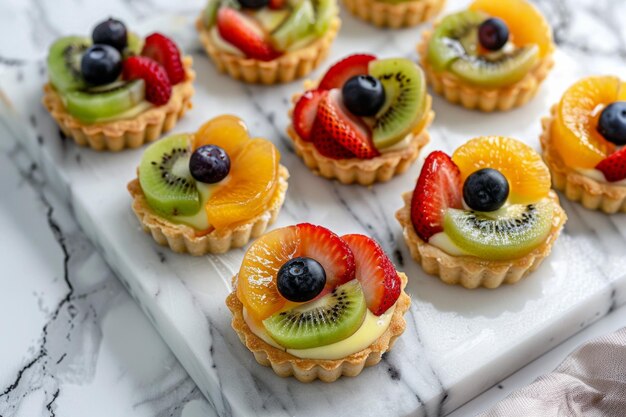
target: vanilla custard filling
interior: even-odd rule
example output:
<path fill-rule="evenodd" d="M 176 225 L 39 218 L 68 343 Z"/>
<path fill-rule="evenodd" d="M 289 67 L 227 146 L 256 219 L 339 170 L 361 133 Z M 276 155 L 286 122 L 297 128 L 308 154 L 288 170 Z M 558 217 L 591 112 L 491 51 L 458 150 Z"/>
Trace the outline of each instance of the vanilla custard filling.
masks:
<path fill-rule="evenodd" d="M 621 179 L 623 180 L 611 182 L 607 180 L 603 172 L 599 170 L 595 169 L 588 169 L 576 168 L 575 170 L 582 175 L 598 182 L 605 183 L 611 185 L 622 186 L 626 186 L 626 179 Z"/>
<path fill-rule="evenodd" d="M 376 316 L 367 309 L 365 318 L 358 330 L 346 339 L 328 345 L 305 349 L 287 349 L 281 346 L 268 335 L 263 326 L 250 317 L 245 308 L 243 310 L 243 316 L 246 323 L 253 333 L 271 346 L 284 351 L 296 357 L 304 359 L 333 360 L 341 359 L 365 349 L 373 343 L 386 331 L 390 324 L 396 306 L 395 304 L 380 316 Z"/>
<path fill-rule="evenodd" d="M 414 137 L 413 133 L 409 133 L 401 140 L 397 142 L 390 146 L 380 149 L 378 149 L 382 154 L 390 152 L 402 150 L 407 148 L 410 144 Z"/>

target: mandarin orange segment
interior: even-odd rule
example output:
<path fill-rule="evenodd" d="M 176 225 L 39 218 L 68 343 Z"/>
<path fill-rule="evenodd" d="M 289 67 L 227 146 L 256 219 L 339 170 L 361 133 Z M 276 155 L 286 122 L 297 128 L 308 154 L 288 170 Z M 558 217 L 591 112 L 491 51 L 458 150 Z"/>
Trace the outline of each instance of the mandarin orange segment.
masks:
<path fill-rule="evenodd" d="M 535 202 L 547 196 L 551 186 L 551 180 L 549 171 L 539 155 L 530 146 L 511 138 L 493 136 L 472 139 L 457 149 L 451 157 L 460 169 L 463 181 L 474 172 L 483 168 L 492 168 L 498 170 L 507 178 L 510 187 L 509 202 L 513 204 L 527 204 Z"/>
<path fill-rule="evenodd" d="M 540 49 L 540 56 L 545 56 L 552 52 L 553 48 L 552 32 L 546 20 L 539 10 L 527 0 L 476 0 L 468 7 L 472 10 L 477 10 L 482 11 L 492 16 L 497 17 L 505 21 L 509 29 L 512 42 L 517 46 L 536 44 Z"/>
<path fill-rule="evenodd" d="M 552 131 L 552 139 L 556 148 L 567 166 L 579 168 L 591 169 L 615 150 L 615 145 L 604 139 L 597 130 L 598 120 L 602 109 L 609 104 L 617 100 L 619 95 L 625 95 L 623 85 L 617 77 L 609 76 L 595 76 L 582 79 L 570 87 L 563 96 L 559 104 L 557 116 Z"/>
<path fill-rule="evenodd" d="M 276 279 L 279 269 L 289 260 L 297 256 L 300 246 L 300 240 L 297 226 L 290 226 L 278 229 L 264 235 L 253 243 L 245 254 L 237 279 L 237 296 L 252 317 L 260 321 L 270 316 L 284 307 L 289 302 L 278 293 Z"/>
<path fill-rule="evenodd" d="M 204 145 L 215 145 L 223 148 L 232 160 L 245 143 L 249 140 L 249 134 L 245 123 L 237 117 L 232 115 L 221 115 L 207 122 L 202 126 L 198 130 L 195 134 L 194 149 Z"/>
<path fill-rule="evenodd" d="M 250 220 L 267 209 L 276 189 L 278 183 L 280 154 L 272 143 L 264 139 L 257 138 L 249 140 L 231 161 L 231 169 L 228 176 L 208 198 L 205 207 L 210 224 L 218 230 Z"/>

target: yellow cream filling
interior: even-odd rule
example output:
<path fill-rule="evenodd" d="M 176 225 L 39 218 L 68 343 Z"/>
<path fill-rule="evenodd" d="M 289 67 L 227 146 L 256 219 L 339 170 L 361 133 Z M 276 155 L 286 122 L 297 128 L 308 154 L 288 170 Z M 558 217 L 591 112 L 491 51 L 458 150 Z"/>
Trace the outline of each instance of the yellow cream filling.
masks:
<path fill-rule="evenodd" d="M 598 182 L 605 183 L 613 185 L 622 186 L 626 186 L 626 179 L 618 181 L 613 182 L 609 182 L 602 171 L 595 169 L 587 169 L 577 168 L 576 171 L 582 175 L 594 180 Z"/>
<path fill-rule="evenodd" d="M 243 313 L 244 319 L 248 326 L 254 334 L 270 345 L 299 358 L 306 359 L 335 360 L 343 358 L 360 351 L 366 348 L 379 338 L 388 328 L 395 309 L 395 304 L 380 316 L 376 316 L 368 310 L 363 322 L 357 331 L 349 337 L 338 342 L 328 345 L 305 349 L 286 349 L 281 346 L 268 335 L 261 324 L 259 324 L 249 316 L 245 307 Z"/>

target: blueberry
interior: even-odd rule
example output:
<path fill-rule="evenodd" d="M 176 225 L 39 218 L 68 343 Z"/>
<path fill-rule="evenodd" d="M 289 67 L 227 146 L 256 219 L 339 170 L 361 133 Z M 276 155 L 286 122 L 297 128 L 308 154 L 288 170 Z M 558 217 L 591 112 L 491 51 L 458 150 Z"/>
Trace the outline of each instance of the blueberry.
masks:
<path fill-rule="evenodd" d="M 369 75 L 359 75 L 351 78 L 343 85 L 342 94 L 344 103 L 348 110 L 355 115 L 360 116 L 374 116 L 382 107 L 385 102 L 385 91 L 379 79 Z"/>
<path fill-rule="evenodd" d="M 295 302 L 305 302 L 311 300 L 321 293 L 326 283 L 326 274 L 324 269 L 321 264 L 312 258 L 304 257 L 297 257 L 288 261 L 279 269 L 277 277 L 277 288 L 281 295 L 288 300 Z"/>
<path fill-rule="evenodd" d="M 238 1 L 242 7 L 246 8 L 255 9 L 259 9 L 263 7 L 265 7 L 269 4 L 269 0 L 238 0 Z"/>
<path fill-rule="evenodd" d="M 492 51 L 500 50 L 508 41 L 509 37 L 509 30 L 505 22 L 498 18 L 489 18 L 479 25 L 478 36 L 480 44 L 486 49 Z"/>
<path fill-rule="evenodd" d="M 502 207 L 508 198 L 509 192 L 509 185 L 507 180 L 502 173 L 494 169 L 489 168 L 485 168 L 472 173 L 465 181 L 463 188 L 463 196 L 466 203 L 473 210 L 484 212 L 494 211 Z"/>
<path fill-rule="evenodd" d="M 198 148 L 194 151 L 190 159 L 189 167 L 192 177 L 200 182 L 212 184 L 223 180 L 228 174 L 230 170 L 230 159 L 226 152 L 220 147 L 213 145 L 206 145 Z"/>
<path fill-rule="evenodd" d="M 111 18 L 98 24 L 94 29 L 92 33 L 92 37 L 94 44 L 105 44 L 113 47 L 122 52 L 128 44 L 127 30 L 125 26 L 121 21 Z"/>
<path fill-rule="evenodd" d="M 122 58 L 119 52 L 114 48 L 108 45 L 96 44 L 87 49 L 81 59 L 81 73 L 84 79 L 89 83 L 95 85 L 101 85 L 110 83 L 116 80 L 122 72 Z"/>
<path fill-rule="evenodd" d="M 619 101 L 608 105 L 602 112 L 598 124 L 598 131 L 605 139 L 619 146 L 626 145 L 626 101 Z"/>

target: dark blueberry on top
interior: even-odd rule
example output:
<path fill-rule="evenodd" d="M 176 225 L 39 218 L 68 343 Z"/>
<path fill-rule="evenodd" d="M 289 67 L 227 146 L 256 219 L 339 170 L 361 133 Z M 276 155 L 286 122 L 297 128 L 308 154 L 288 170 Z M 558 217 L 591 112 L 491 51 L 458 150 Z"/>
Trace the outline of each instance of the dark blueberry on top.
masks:
<path fill-rule="evenodd" d="M 243 7 L 246 8 L 255 9 L 259 9 L 263 7 L 265 7 L 269 4 L 269 0 L 238 0 L 239 4 Z"/>
<path fill-rule="evenodd" d="M 200 182 L 212 184 L 223 180 L 228 174 L 230 170 L 230 159 L 226 152 L 221 147 L 213 145 L 205 145 L 196 149 L 191 156 L 189 166 L 190 171 L 193 178 Z"/>
<path fill-rule="evenodd" d="M 122 57 L 118 50 L 108 45 L 96 44 L 87 49 L 81 59 L 81 73 L 86 82 L 95 85 L 101 85 L 110 83 L 116 80 L 122 72 Z"/>
<path fill-rule="evenodd" d="M 509 183 L 502 173 L 497 170 L 489 168 L 485 168 L 472 173 L 465 181 L 463 188 L 463 196 L 466 204 L 473 210 L 484 212 L 494 211 L 502 207 L 505 203 L 509 194 Z"/>
<path fill-rule="evenodd" d="M 619 146 L 626 145 L 626 101 L 618 101 L 607 106 L 602 112 L 600 116 L 597 129 L 602 136 L 607 140 Z"/>
<path fill-rule="evenodd" d="M 479 25 L 478 36 L 481 46 L 488 50 L 493 51 L 499 50 L 508 42 L 509 36 L 509 30 L 505 22 L 498 18 L 489 18 Z"/>
<path fill-rule="evenodd" d="M 113 47 L 120 51 L 124 50 L 128 44 L 127 30 L 125 26 L 121 21 L 111 18 L 98 24 L 93 30 L 92 37 L 94 44 L 105 44 Z"/>
<path fill-rule="evenodd" d="M 360 116 L 375 116 L 385 103 L 385 92 L 381 82 L 375 77 L 368 75 L 359 75 L 351 78 L 343 85 L 342 94 L 344 103 L 348 110 L 355 115 Z"/>
<path fill-rule="evenodd" d="M 321 264 L 312 258 L 304 257 L 298 257 L 288 261 L 279 269 L 277 277 L 277 288 L 280 294 L 288 300 L 295 302 L 304 302 L 312 300 L 321 293 L 326 283 L 326 274 L 324 269 Z"/>

